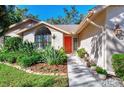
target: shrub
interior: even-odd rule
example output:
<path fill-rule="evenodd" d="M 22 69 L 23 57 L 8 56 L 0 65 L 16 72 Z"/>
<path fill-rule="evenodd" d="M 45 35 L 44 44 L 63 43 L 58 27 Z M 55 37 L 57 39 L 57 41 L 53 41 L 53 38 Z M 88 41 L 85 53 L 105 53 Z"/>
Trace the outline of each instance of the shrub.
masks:
<path fill-rule="evenodd" d="M 15 63 L 17 58 L 17 54 L 13 52 L 14 53 L 6 53 L 6 61 L 9 63 Z"/>
<path fill-rule="evenodd" d="M 107 71 L 104 69 L 100 67 L 96 67 L 96 71 L 98 74 L 102 74 L 107 75 Z"/>
<path fill-rule="evenodd" d="M 28 67 L 39 62 L 40 60 L 40 58 L 41 56 L 37 54 L 29 55 L 31 56 L 24 54 L 20 55 L 17 59 L 17 63 L 23 67 Z"/>
<path fill-rule="evenodd" d="M 56 50 L 53 48 L 48 46 L 47 48 L 46 46 L 46 50 L 45 48 L 44 52 L 42 56 L 43 56 L 43 61 L 49 63 L 47 64 L 52 65 L 63 64 L 67 59 L 67 55 L 62 51 Z"/>
<path fill-rule="evenodd" d="M 0 55 L 0 61 L 2 62 L 6 61 L 7 56 L 5 55 L 8 53 L 6 48 L 2 47 L 1 46 Z"/>
<path fill-rule="evenodd" d="M 4 47 L 7 48 L 8 51 L 15 51 L 19 50 L 19 47 L 22 42 L 22 39 L 18 37 L 10 37 L 6 38 L 4 43 Z"/>
<path fill-rule="evenodd" d="M 23 53 L 26 53 L 30 55 L 34 52 L 35 52 L 35 48 L 34 43 L 26 41 L 25 41 L 19 45 L 19 51 Z"/>
<path fill-rule="evenodd" d="M 115 61 L 124 61 L 124 54 L 113 54 L 112 56 L 112 60 Z"/>
<path fill-rule="evenodd" d="M 5 53 L 0 53 L 0 62 L 4 62 L 6 60 L 6 56 Z"/>
<path fill-rule="evenodd" d="M 9 52 L 2 52 L 0 55 L 0 61 L 2 62 L 6 61 L 10 63 L 12 63 L 16 62 L 16 57 L 17 57 L 15 53 Z"/>
<path fill-rule="evenodd" d="M 30 57 L 32 60 L 33 64 L 40 62 L 42 62 L 42 56 L 37 53 L 32 53 L 34 54 Z"/>
<path fill-rule="evenodd" d="M 112 64 L 113 68 L 115 72 L 115 73 L 119 78 L 124 79 L 124 54 L 115 54 L 113 55 L 112 56 L 112 62 L 113 60 Z"/>
<path fill-rule="evenodd" d="M 78 56 L 82 58 L 85 56 L 86 52 L 87 51 L 83 48 L 79 49 L 77 51 Z"/>
<path fill-rule="evenodd" d="M 98 66 L 94 63 L 92 64 L 90 65 L 92 66 Z"/>

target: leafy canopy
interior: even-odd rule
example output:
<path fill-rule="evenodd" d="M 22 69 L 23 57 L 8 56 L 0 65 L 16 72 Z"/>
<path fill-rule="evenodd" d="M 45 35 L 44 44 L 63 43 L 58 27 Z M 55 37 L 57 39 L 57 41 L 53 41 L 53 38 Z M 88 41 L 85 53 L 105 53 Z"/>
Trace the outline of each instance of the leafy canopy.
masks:
<path fill-rule="evenodd" d="M 75 6 L 71 6 L 71 10 L 69 10 L 65 8 L 63 9 L 65 14 L 65 16 L 64 17 L 60 16 L 56 17 L 58 18 L 52 18 L 54 17 L 47 19 L 48 24 L 49 23 L 54 24 L 79 24 L 84 17 L 84 15 L 79 13 Z"/>
<path fill-rule="evenodd" d="M 1 5 L 3 6 L 0 6 L 0 21 L 1 19 L 0 26 L 0 36 L 4 34 L 8 29 L 9 26 L 13 24 L 21 21 L 27 18 L 31 18 L 36 19 L 38 20 L 38 16 L 36 15 L 30 14 L 28 13 L 28 9 L 26 8 L 21 9 L 17 7 L 12 5 L 7 5 L 9 6 L 5 5 Z"/>

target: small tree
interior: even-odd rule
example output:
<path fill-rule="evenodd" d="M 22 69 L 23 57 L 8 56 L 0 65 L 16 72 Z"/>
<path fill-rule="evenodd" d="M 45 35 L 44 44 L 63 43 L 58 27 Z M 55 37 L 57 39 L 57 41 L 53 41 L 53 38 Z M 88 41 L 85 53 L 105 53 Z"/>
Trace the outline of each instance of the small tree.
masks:
<path fill-rule="evenodd" d="M 56 17 L 58 18 L 53 18 L 47 19 L 47 22 L 53 24 L 79 24 L 83 18 L 84 17 L 82 13 L 81 15 L 76 8 L 75 6 L 71 6 L 71 10 L 69 10 L 65 8 L 64 9 L 65 16 L 64 17 L 60 16 Z"/>

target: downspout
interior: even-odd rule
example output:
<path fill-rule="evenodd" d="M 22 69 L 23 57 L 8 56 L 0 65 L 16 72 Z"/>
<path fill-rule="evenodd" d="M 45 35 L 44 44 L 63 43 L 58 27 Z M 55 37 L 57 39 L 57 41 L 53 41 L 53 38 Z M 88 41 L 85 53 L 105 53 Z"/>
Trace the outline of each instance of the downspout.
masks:
<path fill-rule="evenodd" d="M 105 27 L 101 25 L 99 25 L 94 22 L 88 18 L 86 20 L 90 23 L 98 28 L 102 29 L 103 34 L 105 34 L 104 38 L 103 39 L 104 43 L 103 41 L 103 49 L 106 49 L 106 43 L 105 42 L 106 38 L 106 34 Z M 104 67 L 102 68 L 107 69 L 106 66 L 105 62 L 106 64 L 105 60 L 106 62 L 106 51 L 105 50 L 101 50 L 104 52 L 103 56 L 104 54 L 103 59 L 103 63 L 104 61 L 103 66 Z"/>

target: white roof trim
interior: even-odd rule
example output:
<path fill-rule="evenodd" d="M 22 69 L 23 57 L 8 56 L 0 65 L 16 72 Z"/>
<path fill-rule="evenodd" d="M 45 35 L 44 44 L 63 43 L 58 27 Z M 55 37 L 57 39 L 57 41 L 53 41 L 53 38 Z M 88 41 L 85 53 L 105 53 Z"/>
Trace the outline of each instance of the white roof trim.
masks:
<path fill-rule="evenodd" d="M 79 26 L 79 27 L 76 32 L 75 34 L 79 34 L 82 30 L 82 27 L 85 25 L 83 24 L 89 23 L 91 23 L 87 20 L 91 18 L 91 16 L 95 16 L 97 14 L 101 11 L 105 9 L 109 6 L 111 5 L 101 5 L 101 7 L 91 10 L 85 18 L 83 21 L 82 19 L 82 21 Z M 85 27 L 84 26 L 84 28 L 85 28 Z"/>
<path fill-rule="evenodd" d="M 42 21 L 38 23 L 31 28 L 26 28 L 16 33 L 18 34 L 22 33 L 26 31 L 36 27 L 42 25 L 42 24 L 54 29 L 58 30 L 66 34 L 71 34 L 71 33 L 57 27 L 55 27 L 55 26 L 43 21 Z"/>
<path fill-rule="evenodd" d="M 21 21 L 21 22 L 10 25 L 9 28 L 10 29 L 14 27 L 23 23 L 29 20 L 34 20 L 32 21 L 40 22 L 34 19 L 28 18 Z"/>

